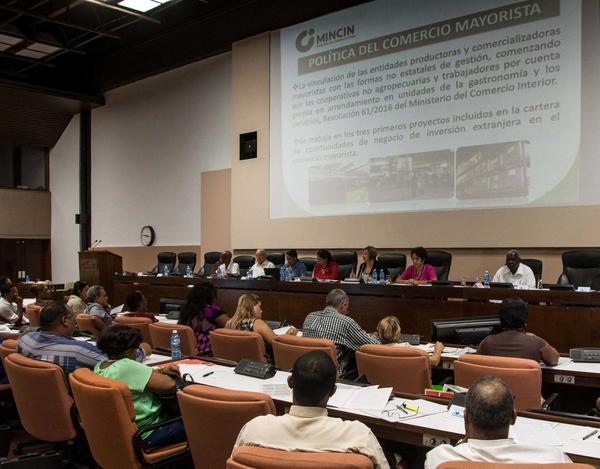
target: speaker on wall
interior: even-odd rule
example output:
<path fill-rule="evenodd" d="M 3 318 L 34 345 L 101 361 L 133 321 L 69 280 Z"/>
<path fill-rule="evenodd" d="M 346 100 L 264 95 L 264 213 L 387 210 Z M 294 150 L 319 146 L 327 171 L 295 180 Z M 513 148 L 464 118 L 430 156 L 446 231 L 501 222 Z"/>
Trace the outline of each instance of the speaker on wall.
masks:
<path fill-rule="evenodd" d="M 240 160 L 245 160 L 250 159 L 257 158 L 257 131 L 241 134 L 240 135 Z"/>

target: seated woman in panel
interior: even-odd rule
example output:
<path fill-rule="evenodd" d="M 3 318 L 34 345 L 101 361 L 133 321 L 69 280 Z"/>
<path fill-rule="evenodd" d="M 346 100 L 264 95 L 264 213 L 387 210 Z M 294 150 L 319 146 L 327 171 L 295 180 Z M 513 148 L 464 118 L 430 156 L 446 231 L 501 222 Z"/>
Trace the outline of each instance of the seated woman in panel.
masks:
<path fill-rule="evenodd" d="M 304 263 L 300 262 L 298 259 L 298 255 L 296 249 L 291 249 L 285 252 L 286 265 L 285 266 L 287 270 L 290 279 L 302 277 L 306 275 L 307 269 Z"/>
<path fill-rule="evenodd" d="M 393 316 L 389 316 L 380 320 L 377 326 L 377 334 L 382 344 L 386 345 L 403 346 L 407 347 L 411 346 L 408 342 L 400 342 L 401 334 L 401 328 L 399 320 Z M 436 342 L 434 346 L 434 351 L 430 358 L 431 365 L 435 366 L 439 365 L 444 346 L 441 342 Z"/>
<path fill-rule="evenodd" d="M 224 327 L 226 323 L 230 318 L 215 302 L 217 294 L 215 287 L 210 283 L 201 283 L 194 286 L 189 292 L 181 309 L 178 324 L 189 326 L 193 329 L 196 336 L 198 353 L 205 355 L 212 353 L 210 338 L 210 331 Z"/>
<path fill-rule="evenodd" d="M 135 291 L 128 294 L 126 298 L 123 310 L 125 316 L 130 317 L 137 317 L 148 318 L 152 320 L 153 323 L 158 321 L 152 313 L 148 313 L 148 305 L 147 300 L 141 291 Z"/>
<path fill-rule="evenodd" d="M 395 283 L 404 283 L 413 285 L 424 284 L 437 280 L 437 275 L 434 268 L 429 264 L 426 263 L 428 254 L 425 248 L 421 247 L 418 247 L 411 250 L 412 265 L 408 266 L 402 274 L 396 278 Z"/>
<path fill-rule="evenodd" d="M 338 264 L 334 261 L 331 253 L 328 250 L 322 249 L 316 252 L 316 256 L 317 262 L 314 267 L 313 274 L 313 278 L 320 280 L 339 280 L 340 273 Z"/>
<path fill-rule="evenodd" d="M 70 291 L 70 295 L 68 299 L 67 305 L 71 307 L 75 318 L 78 314 L 86 312 L 86 302 L 89 285 L 82 281 L 76 281 Z"/>
<path fill-rule="evenodd" d="M 261 319 L 263 311 L 261 307 L 261 301 L 259 296 L 255 294 L 244 294 L 239 298 L 237 308 L 233 317 L 226 323 L 225 327 L 229 329 L 256 332 L 260 334 L 265 344 L 265 350 L 272 361 L 272 344 L 273 340 L 276 336 L 269 325 Z M 297 335 L 297 329 L 291 326 L 286 334 Z"/>
<path fill-rule="evenodd" d="M 97 344 L 98 348 L 108 356 L 108 360 L 98 363 L 94 369 L 95 373 L 104 377 L 121 381 L 127 384 L 131 393 L 135 415 L 135 421 L 138 427 L 154 424 L 167 419 L 163 412 L 162 404 L 156 394 L 171 393 L 175 391 L 176 384 L 172 377 L 178 377 L 179 373 L 177 365 L 169 365 L 161 368 L 155 369 L 135 361 L 138 348 L 142 340 L 141 333 L 136 329 L 120 325 L 116 325 L 106 329 L 100 337 Z M 186 441 L 186 436 L 182 421 L 180 420 L 149 432 L 143 437 L 145 445 L 149 447 L 168 445 Z"/>
<path fill-rule="evenodd" d="M 387 277 L 388 273 L 387 269 L 384 267 L 378 259 L 378 253 L 376 248 L 372 246 L 367 246 L 362 250 L 361 257 L 363 261 L 360 265 L 358 271 L 357 278 L 362 279 L 364 274 L 372 278 L 372 273 L 373 271 L 377 272 L 378 277 L 382 268 L 386 277 Z M 366 281 L 366 277 L 364 280 Z"/>

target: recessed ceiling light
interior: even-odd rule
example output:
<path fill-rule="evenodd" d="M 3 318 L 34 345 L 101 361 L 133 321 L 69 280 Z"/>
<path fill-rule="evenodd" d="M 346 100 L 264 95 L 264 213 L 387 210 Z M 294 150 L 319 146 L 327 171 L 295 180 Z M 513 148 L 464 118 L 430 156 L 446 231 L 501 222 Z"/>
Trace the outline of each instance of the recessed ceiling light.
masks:
<path fill-rule="evenodd" d="M 142 12 L 148 11 L 161 5 L 159 2 L 151 0 L 123 0 L 118 3 L 118 5 Z"/>
<path fill-rule="evenodd" d="M 60 48 L 46 44 L 38 43 L 34 43 L 28 46 L 27 45 L 27 49 L 32 50 L 37 52 L 41 52 L 45 54 L 51 54 L 59 50 L 60 50 Z"/>
<path fill-rule="evenodd" d="M 23 49 L 15 53 L 15 55 L 27 57 L 37 59 L 39 59 L 47 55 L 46 53 L 42 52 L 40 52 L 28 49 Z"/>
<path fill-rule="evenodd" d="M 0 43 L 12 45 L 16 44 L 22 41 L 22 39 L 18 37 L 11 36 L 3 34 L 0 34 Z"/>

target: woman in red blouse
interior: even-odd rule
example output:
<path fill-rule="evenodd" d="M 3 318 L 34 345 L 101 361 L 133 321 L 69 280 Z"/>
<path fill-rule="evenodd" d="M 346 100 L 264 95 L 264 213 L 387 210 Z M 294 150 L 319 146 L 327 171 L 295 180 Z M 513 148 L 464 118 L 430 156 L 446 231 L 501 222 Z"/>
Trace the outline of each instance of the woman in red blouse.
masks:
<path fill-rule="evenodd" d="M 327 250 L 323 249 L 318 251 L 317 252 L 317 262 L 314 268 L 313 273 L 313 277 L 319 280 L 339 280 L 339 268 L 337 263 L 333 259 L 332 254 Z"/>

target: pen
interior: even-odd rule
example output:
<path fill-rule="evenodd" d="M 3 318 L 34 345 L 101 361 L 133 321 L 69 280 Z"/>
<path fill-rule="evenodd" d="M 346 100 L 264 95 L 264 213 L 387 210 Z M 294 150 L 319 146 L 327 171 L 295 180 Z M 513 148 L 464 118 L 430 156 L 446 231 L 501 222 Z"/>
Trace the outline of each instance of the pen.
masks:
<path fill-rule="evenodd" d="M 401 406 L 396 406 L 397 409 L 407 415 L 408 415 L 408 412 Z"/>
<path fill-rule="evenodd" d="M 207 377 L 213 374 L 214 372 L 215 371 L 210 371 L 212 372 L 209 372 L 205 374 L 202 375 L 202 379 L 203 378 Z"/>
<path fill-rule="evenodd" d="M 407 409 L 416 413 L 418 413 L 418 407 L 413 407 L 415 406 L 408 405 L 405 403 L 403 403 L 402 406 L 403 407 L 406 409 Z"/>
<path fill-rule="evenodd" d="M 591 437 L 597 433 L 598 433 L 598 430 L 595 430 L 593 431 L 582 438 L 582 440 L 585 440 Z"/>

